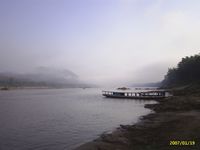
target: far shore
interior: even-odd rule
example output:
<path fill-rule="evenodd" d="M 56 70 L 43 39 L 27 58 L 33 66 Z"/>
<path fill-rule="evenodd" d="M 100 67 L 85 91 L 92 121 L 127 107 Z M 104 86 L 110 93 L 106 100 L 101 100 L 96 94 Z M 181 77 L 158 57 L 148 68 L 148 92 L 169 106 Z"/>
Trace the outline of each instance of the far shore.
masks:
<path fill-rule="evenodd" d="M 51 87 L 0 87 L 0 91 L 18 90 L 18 89 L 54 89 L 54 88 Z M 55 89 L 57 89 L 55 88 Z"/>
<path fill-rule="evenodd" d="M 6 91 L 13 90 L 28 89 L 62 89 L 75 88 L 79 88 L 83 89 L 92 88 L 90 87 L 47 87 L 43 86 L 33 87 L 35 86 L 31 87 L 32 86 L 28 87 L 0 87 L 0 91 Z"/>
<path fill-rule="evenodd" d="M 139 122 L 133 125 L 122 125 L 110 134 L 103 134 L 97 139 L 88 143 L 82 145 L 74 150 L 172 150 L 176 149 L 187 150 L 195 150 L 200 149 L 200 102 L 200 97 L 196 96 L 176 96 L 168 98 L 161 100 L 157 100 L 158 104 L 146 104 L 145 107 L 150 109 L 155 112 L 142 117 Z"/>

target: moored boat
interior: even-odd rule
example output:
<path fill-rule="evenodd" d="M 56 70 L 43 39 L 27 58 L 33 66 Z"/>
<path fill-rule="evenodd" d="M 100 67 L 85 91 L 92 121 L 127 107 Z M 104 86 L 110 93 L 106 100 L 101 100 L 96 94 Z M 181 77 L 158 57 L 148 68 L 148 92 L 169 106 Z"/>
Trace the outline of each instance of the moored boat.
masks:
<path fill-rule="evenodd" d="M 166 91 L 162 90 L 154 90 L 152 91 L 147 91 L 133 92 L 129 91 L 125 92 L 123 91 L 102 91 L 102 95 L 109 98 L 122 98 L 137 99 L 161 99 L 167 97 Z"/>

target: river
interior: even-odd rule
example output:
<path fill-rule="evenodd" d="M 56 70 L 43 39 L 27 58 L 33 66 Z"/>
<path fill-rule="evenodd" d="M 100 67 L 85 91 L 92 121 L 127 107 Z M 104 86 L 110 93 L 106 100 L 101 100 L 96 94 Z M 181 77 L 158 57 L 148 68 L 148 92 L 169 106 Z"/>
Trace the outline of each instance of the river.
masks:
<path fill-rule="evenodd" d="M 135 100 L 125 99 L 118 99 L 106 98 L 101 95 L 101 89 L 96 88 L 84 89 L 75 88 L 77 89 L 28 89 L 20 90 L 0 91 L 0 149 L 5 150 L 59 150 L 63 149 L 70 150 L 84 143 L 94 139 L 104 132 L 111 132 L 121 124 L 132 124 L 137 122 L 140 116 L 145 115 L 151 111 L 144 108 L 144 104 L 154 102 L 152 101 Z"/>

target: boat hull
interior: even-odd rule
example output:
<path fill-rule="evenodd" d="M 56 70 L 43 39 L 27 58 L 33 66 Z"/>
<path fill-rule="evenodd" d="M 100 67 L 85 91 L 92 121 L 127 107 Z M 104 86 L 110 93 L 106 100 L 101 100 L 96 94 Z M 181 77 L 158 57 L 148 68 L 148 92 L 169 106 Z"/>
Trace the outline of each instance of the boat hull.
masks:
<path fill-rule="evenodd" d="M 104 94 L 102 95 L 108 98 L 113 98 L 126 99 L 148 99 L 150 100 L 153 99 L 151 100 L 156 99 L 162 99 L 166 97 L 162 96 L 125 96 L 111 95 Z"/>

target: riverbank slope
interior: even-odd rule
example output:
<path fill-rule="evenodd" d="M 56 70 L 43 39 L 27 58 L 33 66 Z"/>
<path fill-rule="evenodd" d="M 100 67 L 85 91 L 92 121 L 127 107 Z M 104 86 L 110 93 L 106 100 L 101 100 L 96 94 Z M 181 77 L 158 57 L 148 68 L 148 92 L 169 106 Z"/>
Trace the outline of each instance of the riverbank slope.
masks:
<path fill-rule="evenodd" d="M 97 139 L 91 142 L 84 144 L 74 150 L 168 150 L 172 149 L 191 150 L 195 150 L 200 149 L 200 113 L 200 96 L 175 96 L 166 99 L 160 100 L 156 100 L 159 102 L 156 104 L 149 104 L 145 105 L 145 107 L 153 110 L 154 112 L 146 116 L 143 116 L 137 124 L 133 125 L 122 125 L 116 130 L 110 134 L 104 134 Z M 183 142 L 181 146 L 179 142 Z M 174 143 L 176 145 L 170 145 Z"/>

